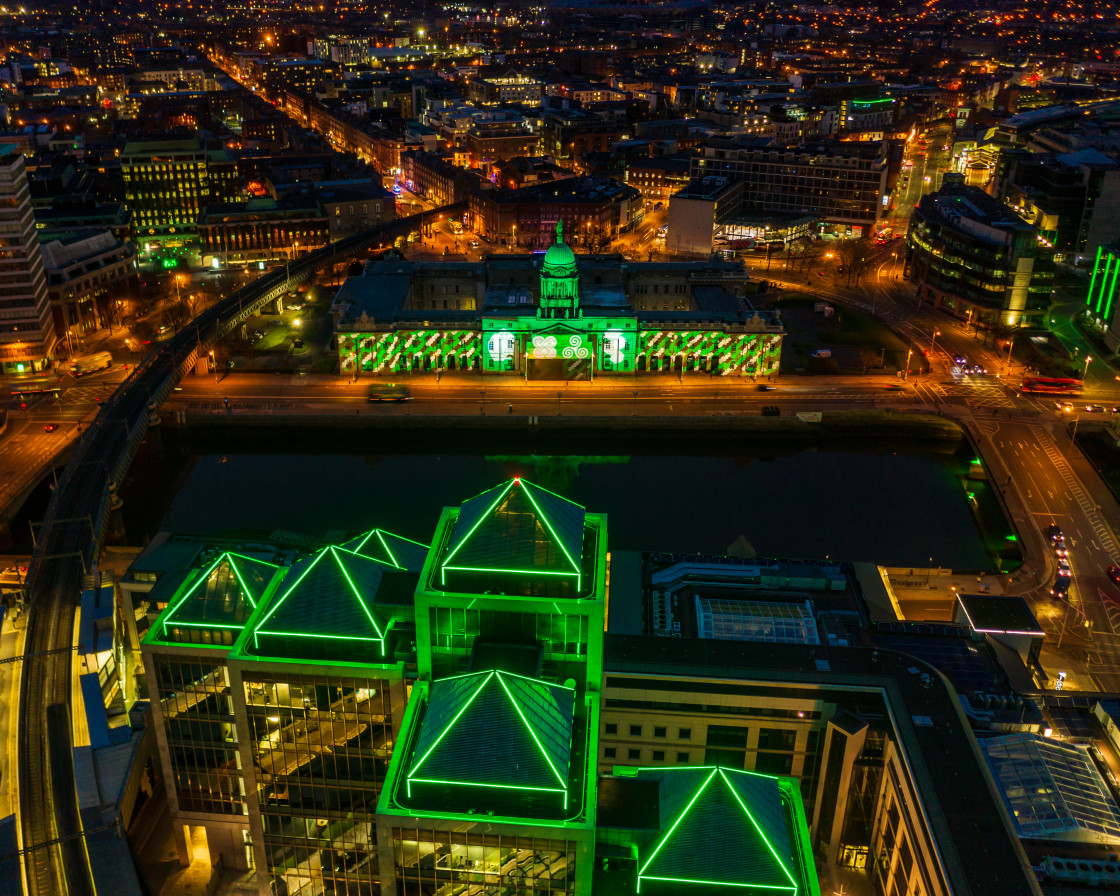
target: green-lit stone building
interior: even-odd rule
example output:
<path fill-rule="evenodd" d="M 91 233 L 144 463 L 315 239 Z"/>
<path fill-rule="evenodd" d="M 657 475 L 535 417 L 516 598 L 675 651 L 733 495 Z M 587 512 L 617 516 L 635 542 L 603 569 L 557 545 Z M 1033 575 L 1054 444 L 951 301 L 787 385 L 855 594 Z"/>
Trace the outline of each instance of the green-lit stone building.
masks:
<path fill-rule="evenodd" d="M 387 259 L 369 263 L 361 275 L 348 278 L 338 292 L 332 310 L 338 344 L 340 374 L 400 376 L 413 372 L 474 370 L 533 379 L 590 379 L 598 376 L 663 371 L 702 371 L 713 375 L 766 376 L 777 373 L 784 328 L 776 313 L 755 311 L 750 299 L 762 286 L 749 280 L 742 265 L 723 261 L 647 263 L 626 261 L 621 255 L 576 256 L 558 230 L 556 243 L 541 255 L 491 255 L 481 262 L 426 263 Z"/>
<path fill-rule="evenodd" d="M 797 781 L 718 766 L 601 770 L 599 739 L 609 565 L 606 518 L 519 477 L 443 511 L 429 547 L 377 528 L 347 542 L 273 556 L 201 551 L 144 639 L 141 647 L 179 858 L 186 863 L 196 831 L 204 829 L 212 860 L 255 871 L 260 894 L 330 893 L 443 896 L 498 894 L 684 893 L 701 881 L 729 893 L 819 895 Z"/>

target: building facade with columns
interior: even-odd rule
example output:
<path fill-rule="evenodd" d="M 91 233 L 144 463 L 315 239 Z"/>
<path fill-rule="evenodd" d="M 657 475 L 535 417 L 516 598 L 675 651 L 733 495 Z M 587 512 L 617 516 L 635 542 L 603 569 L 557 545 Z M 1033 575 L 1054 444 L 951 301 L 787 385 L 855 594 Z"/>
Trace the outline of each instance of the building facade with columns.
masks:
<path fill-rule="evenodd" d="M 755 311 L 748 297 L 761 288 L 750 280 L 741 266 L 724 261 L 636 264 L 618 255 L 577 256 L 563 239 L 562 224 L 557 224 L 557 241 L 542 255 L 492 255 L 478 263 L 422 263 L 385 259 L 369 264 L 362 275 L 346 279 L 331 308 L 338 340 L 340 374 L 389 375 L 432 370 L 472 370 L 544 380 L 591 379 L 598 375 L 696 371 L 722 376 L 768 376 L 777 373 L 784 330 L 776 313 Z"/>

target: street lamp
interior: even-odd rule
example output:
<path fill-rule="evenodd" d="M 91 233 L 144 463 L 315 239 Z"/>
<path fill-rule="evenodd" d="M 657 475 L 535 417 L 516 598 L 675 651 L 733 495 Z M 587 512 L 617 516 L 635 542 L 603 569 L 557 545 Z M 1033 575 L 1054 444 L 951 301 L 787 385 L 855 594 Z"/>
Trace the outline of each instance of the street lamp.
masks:
<path fill-rule="evenodd" d="M 1008 373 L 1010 373 L 1012 361 L 1012 353 L 1014 341 L 1013 335 L 1009 340 L 1008 346 L 1007 369 Z"/>
<path fill-rule="evenodd" d="M 933 360 L 932 358 L 934 350 L 936 338 L 940 335 L 940 330 L 935 330 L 931 338 L 930 351 L 930 356 L 931 370 Z"/>
<path fill-rule="evenodd" d="M 904 371 L 904 382 L 908 381 L 909 366 L 913 351 L 911 347 L 908 352 L 906 363 L 906 367 Z"/>
<path fill-rule="evenodd" d="M 1086 378 L 1088 369 L 1092 359 L 1091 356 L 1087 355 L 1085 360 L 1085 364 L 1082 377 L 1083 381 Z"/>

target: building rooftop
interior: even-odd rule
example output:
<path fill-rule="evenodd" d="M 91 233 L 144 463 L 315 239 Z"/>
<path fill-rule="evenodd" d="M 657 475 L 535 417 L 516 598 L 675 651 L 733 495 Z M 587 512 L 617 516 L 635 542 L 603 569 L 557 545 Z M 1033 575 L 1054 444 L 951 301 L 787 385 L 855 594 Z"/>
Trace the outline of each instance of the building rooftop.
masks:
<path fill-rule="evenodd" d="M 708 597 L 698 594 L 695 598 L 699 637 L 727 640 L 809 644 L 819 644 L 816 622 L 808 600 L 803 603 L 728 599 L 721 597 Z"/>
<path fill-rule="evenodd" d="M 994 231 L 1018 231 L 1031 232 L 1035 229 L 1021 218 L 1008 206 L 977 187 L 960 183 L 944 183 L 939 191 L 924 195 L 919 202 L 919 209 L 926 216 L 939 218 L 958 229 L 962 220 L 974 222 Z M 972 228 L 970 234 L 983 238 L 984 234 Z"/>
<path fill-rule="evenodd" d="M 1120 845 L 1120 812 L 1109 788 L 1084 746 L 1061 742 L 1032 734 L 1013 734 L 981 741 L 981 747 L 1020 837 L 1093 842 Z"/>
<path fill-rule="evenodd" d="M 384 530 L 375 528 L 340 545 L 339 548 L 379 562 L 396 569 L 417 573 L 421 571 L 429 550 L 428 546 Z"/>
<path fill-rule="evenodd" d="M 465 502 L 461 507 L 446 549 L 440 561 L 441 573 L 453 570 L 460 572 L 504 572 L 521 574 L 572 577 L 578 582 L 581 572 L 584 531 L 584 508 L 522 478 L 514 478 Z"/>
<path fill-rule="evenodd" d="M 803 896 L 819 894 L 803 807 L 795 780 L 716 766 L 693 767 L 617 768 L 614 776 L 600 779 L 600 826 L 628 829 L 637 846 L 636 876 L 624 890 L 657 894 L 693 892 L 700 883 L 706 892 L 760 895 L 781 892 Z"/>
<path fill-rule="evenodd" d="M 258 655 L 307 660 L 319 659 L 360 662 L 383 662 L 389 654 L 385 640 L 394 619 L 396 599 L 386 600 L 386 593 L 399 591 L 390 584 L 392 574 L 382 563 L 331 545 L 295 564 L 270 592 L 242 638 L 238 648 Z M 410 584 L 414 586 L 415 578 L 409 575 Z"/>
<path fill-rule="evenodd" d="M 855 687 L 879 692 L 892 718 L 934 838 L 941 851 L 940 857 L 950 888 L 967 893 L 1036 896 L 1038 886 L 990 781 L 977 759 L 969 727 L 956 695 L 942 684 L 938 674 L 919 659 L 891 650 L 757 643 L 745 652 L 740 643 L 698 639 L 636 637 L 607 634 L 605 640 L 605 687 L 610 687 L 611 675 L 686 675 L 749 682 L 779 682 L 822 689 Z"/>
<path fill-rule="evenodd" d="M 1020 597 L 967 594 L 958 594 L 958 601 L 965 614 L 971 629 L 978 633 L 1017 634 L 1033 635 L 1041 637 L 1045 634 L 1024 600 Z"/>
<path fill-rule="evenodd" d="M 448 784 L 458 787 L 542 791 L 557 794 L 556 805 L 566 804 L 574 717 L 575 692 L 571 689 L 514 674 L 495 670 L 434 681 L 406 776 L 410 793 L 417 791 L 417 784 Z M 478 806 L 485 802 L 485 793 L 475 791 Z"/>
<path fill-rule="evenodd" d="M 225 551 L 207 565 L 192 571 L 180 586 L 179 592 L 171 601 L 150 634 L 153 639 L 169 642 L 209 643 L 231 645 L 236 636 L 214 638 L 213 629 L 233 633 L 240 632 L 261 600 L 269 584 L 280 567 L 261 558 Z"/>

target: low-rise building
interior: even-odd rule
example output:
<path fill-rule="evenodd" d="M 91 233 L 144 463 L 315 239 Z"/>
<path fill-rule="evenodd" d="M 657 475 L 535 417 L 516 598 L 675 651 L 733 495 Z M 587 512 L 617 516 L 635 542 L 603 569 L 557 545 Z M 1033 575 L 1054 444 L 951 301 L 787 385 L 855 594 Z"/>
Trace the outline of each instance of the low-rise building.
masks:
<path fill-rule="evenodd" d="M 314 195 L 326 214 L 331 242 L 396 218 L 396 202 L 394 194 L 380 185 L 369 180 L 349 181 L 323 181 L 315 184 Z"/>
<path fill-rule="evenodd" d="M 557 221 L 567 222 L 570 241 L 584 249 L 603 247 L 620 234 L 631 230 L 642 218 L 644 213 L 640 193 L 633 187 L 609 178 L 576 177 L 517 189 L 502 188 L 475 192 L 469 197 L 468 218 L 470 227 L 489 241 L 542 249 L 550 245 Z"/>
<path fill-rule="evenodd" d="M 516 157 L 536 154 L 538 145 L 538 135 L 533 133 L 524 117 L 515 112 L 495 112 L 473 116 L 469 122 L 463 143 L 470 167 L 482 169 L 485 174 L 492 164 Z"/>
<path fill-rule="evenodd" d="M 201 261 L 206 267 L 240 266 L 262 262 L 271 263 L 290 259 L 293 255 L 321 247 L 330 241 L 330 225 L 324 208 L 311 195 L 294 190 L 277 200 L 266 196 L 242 202 L 211 205 L 204 208 L 198 219 Z"/>
<path fill-rule="evenodd" d="M 41 231 L 39 235 L 55 329 L 61 339 L 66 339 L 71 356 L 75 353 L 75 340 L 96 329 L 120 324 L 120 303 L 130 296 L 136 282 L 135 250 L 131 242 L 124 242 L 108 231 L 79 231 L 75 232 Z"/>
<path fill-rule="evenodd" d="M 542 113 L 540 124 L 540 143 L 542 152 L 554 158 L 559 163 L 570 167 L 581 174 L 586 170 L 583 159 L 588 152 L 608 152 L 614 142 L 629 139 L 632 133 L 631 125 L 606 120 L 598 115 L 577 107 L 550 109 Z"/>
<path fill-rule="evenodd" d="M 444 205 L 465 200 L 471 190 L 479 185 L 479 175 L 455 165 L 451 157 L 439 153 L 411 151 L 401 154 L 401 178 L 410 191 L 438 205 Z"/>
<path fill-rule="evenodd" d="M 472 102 L 484 105 L 496 105 L 504 103 L 522 104 L 532 106 L 539 105 L 544 85 L 539 80 L 512 72 L 502 76 L 472 78 L 467 83 L 467 98 Z"/>
<path fill-rule="evenodd" d="M 837 225 L 858 235 L 867 235 L 884 210 L 883 197 L 887 195 L 887 147 L 882 141 L 831 142 L 783 148 L 755 139 L 731 136 L 711 139 L 701 150 L 700 156 L 693 160 L 692 178 L 716 176 L 743 183 L 742 207 L 754 211 L 813 215 L 830 224 Z"/>

